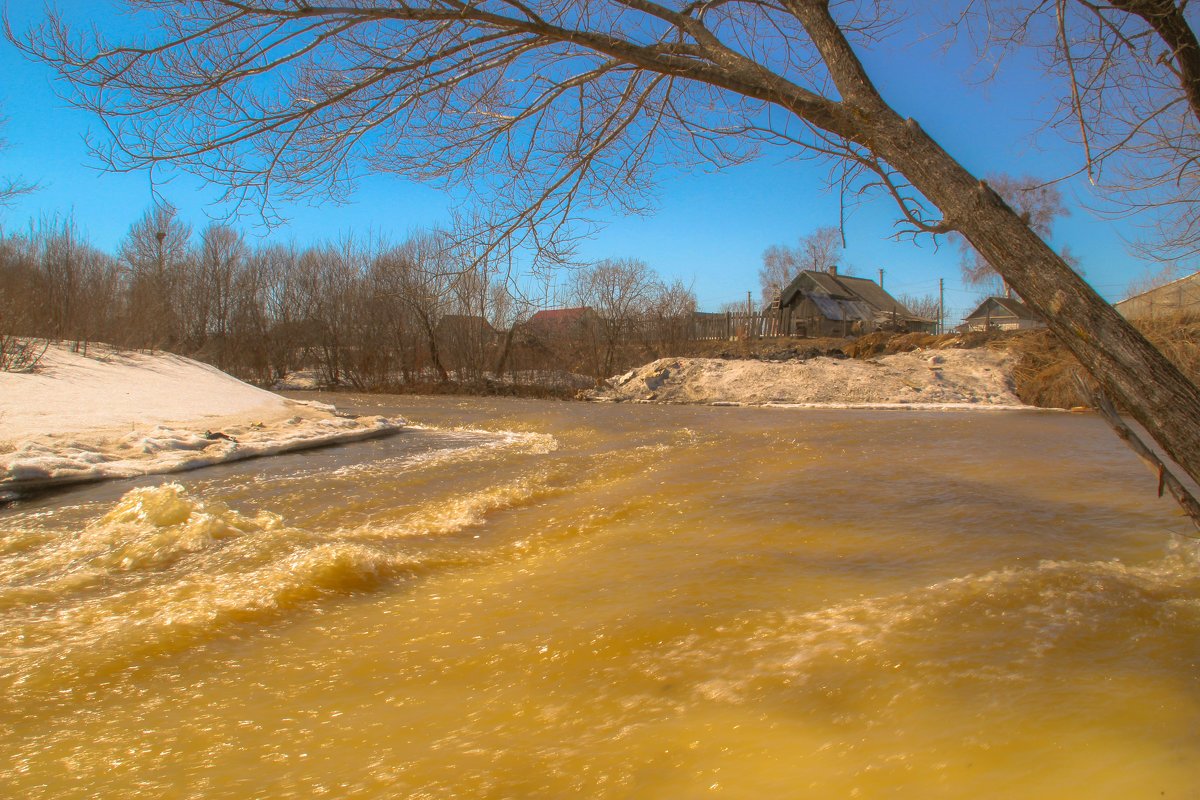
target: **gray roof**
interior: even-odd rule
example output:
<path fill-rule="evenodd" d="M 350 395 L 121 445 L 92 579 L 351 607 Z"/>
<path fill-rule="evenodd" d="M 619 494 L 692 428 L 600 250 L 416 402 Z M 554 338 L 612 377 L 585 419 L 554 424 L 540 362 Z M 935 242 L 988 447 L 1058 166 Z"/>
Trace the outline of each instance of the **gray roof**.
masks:
<path fill-rule="evenodd" d="M 1200 271 L 1136 295 L 1114 304 L 1116 309 L 1123 315 L 1129 318 L 1134 318 L 1200 309 Z"/>
<path fill-rule="evenodd" d="M 1018 319 L 1033 320 L 1040 320 L 1041 318 L 1037 313 L 1030 309 L 1022 302 L 1012 298 L 993 296 L 985 299 L 978 308 L 965 318 L 967 320 L 989 316 L 989 307 L 991 316 L 1011 316 Z"/>
<path fill-rule="evenodd" d="M 826 319 L 837 321 L 851 321 L 858 320 L 869 321 L 874 318 L 874 310 L 863 301 L 843 300 L 812 294 L 807 297 L 816 305 Z"/>
<path fill-rule="evenodd" d="M 811 270 L 805 270 L 800 274 L 807 276 L 808 280 L 815 284 L 819 288 L 831 296 L 851 298 L 854 296 L 835 276 L 827 272 Z"/>
<path fill-rule="evenodd" d="M 894 312 L 897 316 L 902 318 L 915 317 L 913 313 L 872 280 L 848 276 L 838 276 L 836 279 L 852 291 L 857 296 L 875 308 L 890 314 Z"/>
<path fill-rule="evenodd" d="M 799 293 L 813 300 L 825 317 L 832 320 L 853 319 L 872 320 L 881 314 L 906 319 L 920 319 L 872 280 L 814 270 L 804 270 L 781 292 L 781 305 L 788 305 Z M 837 301 L 832 304 L 820 302 L 824 300 Z M 846 311 L 840 310 L 847 302 Z"/>

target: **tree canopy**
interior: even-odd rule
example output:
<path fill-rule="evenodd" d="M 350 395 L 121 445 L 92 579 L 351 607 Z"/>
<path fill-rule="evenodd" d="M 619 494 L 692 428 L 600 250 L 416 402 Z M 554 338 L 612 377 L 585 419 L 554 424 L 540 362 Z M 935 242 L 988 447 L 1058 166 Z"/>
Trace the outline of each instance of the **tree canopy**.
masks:
<path fill-rule="evenodd" d="M 763 303 L 768 305 L 803 269 L 825 270 L 833 266 L 838 266 L 837 262 L 843 248 L 842 232 L 837 227 L 825 226 L 816 229 L 800 238 L 796 245 L 771 245 L 762 255 L 763 266 L 758 270 Z"/>

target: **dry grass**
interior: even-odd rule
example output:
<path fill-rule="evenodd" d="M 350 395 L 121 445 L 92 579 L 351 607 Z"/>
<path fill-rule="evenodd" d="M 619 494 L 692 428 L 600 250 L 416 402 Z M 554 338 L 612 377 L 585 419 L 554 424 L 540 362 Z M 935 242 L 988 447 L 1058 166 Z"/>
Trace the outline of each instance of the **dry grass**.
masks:
<path fill-rule="evenodd" d="M 1027 331 L 1012 338 L 1005 347 L 1016 359 L 1014 378 L 1018 394 L 1023 401 L 1037 406 L 1066 408 L 1087 404 L 1077 385 L 1076 376 L 1082 376 L 1091 387 L 1094 382 L 1070 352 L 1048 330 Z M 1200 315 L 1192 313 L 1134 321 L 1135 326 L 1194 383 L 1200 383 Z"/>
<path fill-rule="evenodd" d="M 1135 321 L 1135 324 L 1143 334 L 1191 379 L 1193 383 L 1200 385 L 1200 314 L 1195 312 Z"/>
<path fill-rule="evenodd" d="M 1009 353 L 1014 362 L 1013 377 L 1015 391 L 1023 403 L 1045 408 L 1069 408 L 1087 405 L 1087 401 L 1078 384 L 1078 378 L 1085 378 L 1089 386 L 1095 385 L 1074 357 L 1055 335 L 1044 329 L 1016 333 L 994 344 Z"/>

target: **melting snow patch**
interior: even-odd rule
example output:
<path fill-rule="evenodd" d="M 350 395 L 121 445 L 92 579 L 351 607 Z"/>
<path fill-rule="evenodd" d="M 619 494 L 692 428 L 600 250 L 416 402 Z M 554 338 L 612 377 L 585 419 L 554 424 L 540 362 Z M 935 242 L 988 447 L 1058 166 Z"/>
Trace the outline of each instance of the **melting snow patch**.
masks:
<path fill-rule="evenodd" d="M 88 356 L 59 345 L 49 348 L 37 373 L 0 373 L 0 499 L 11 500 L 18 492 L 83 481 L 179 471 L 226 462 L 396 433 L 405 423 L 401 418 L 334 416 L 334 406 L 290 400 L 243 383 L 209 366 L 171 354 L 125 353 L 101 346 L 90 346 Z"/>

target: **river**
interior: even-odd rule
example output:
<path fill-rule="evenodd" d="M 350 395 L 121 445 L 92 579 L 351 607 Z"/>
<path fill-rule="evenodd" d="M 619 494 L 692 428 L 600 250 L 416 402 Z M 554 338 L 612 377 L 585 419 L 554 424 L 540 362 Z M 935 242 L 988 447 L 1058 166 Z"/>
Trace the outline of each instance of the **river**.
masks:
<path fill-rule="evenodd" d="M 420 425 L 391 438 L 148 479 L 95 485 L 34 500 L 0 513 L 0 797 L 729 798 L 1149 798 L 1198 796 L 1200 776 L 1200 558 L 1188 527 L 1150 475 L 1096 417 L 1053 413 L 830 411 L 331 395 L 322 398 L 357 413 L 401 413 Z"/>

